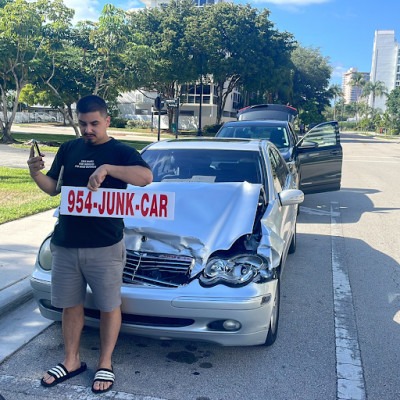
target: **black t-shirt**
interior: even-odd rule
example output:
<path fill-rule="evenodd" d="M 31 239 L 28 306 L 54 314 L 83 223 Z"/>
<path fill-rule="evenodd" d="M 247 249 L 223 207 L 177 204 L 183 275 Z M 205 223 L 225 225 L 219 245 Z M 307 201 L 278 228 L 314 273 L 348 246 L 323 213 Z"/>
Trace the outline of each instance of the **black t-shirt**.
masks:
<path fill-rule="evenodd" d="M 87 143 L 82 139 L 73 140 L 62 144 L 47 175 L 57 181 L 62 166 L 64 166 L 63 181 L 64 186 L 86 187 L 90 176 L 100 165 L 107 164 L 125 166 L 138 165 L 149 168 L 147 164 L 136 150 L 112 138 L 107 142 L 100 145 L 92 145 Z M 60 215 L 58 223 L 55 227 L 52 242 L 56 245 L 66 247 L 89 248 L 110 246 L 122 240 L 124 224 L 122 218 L 112 218 L 92 217 Z M 107 175 L 100 188 L 126 189 L 127 184 L 120 180 Z"/>

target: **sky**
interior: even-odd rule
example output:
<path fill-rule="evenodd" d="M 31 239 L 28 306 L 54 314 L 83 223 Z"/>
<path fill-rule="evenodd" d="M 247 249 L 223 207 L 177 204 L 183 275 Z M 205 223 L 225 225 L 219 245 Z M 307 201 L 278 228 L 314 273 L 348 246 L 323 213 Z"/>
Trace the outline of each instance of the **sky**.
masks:
<path fill-rule="evenodd" d="M 268 0 L 234 0 L 235 3 L 248 3 L 259 9 L 268 9 L 270 13 L 270 20 L 275 24 L 275 28 L 281 32 L 286 31 L 292 33 L 294 37 L 302 46 L 307 47 L 319 48 L 322 55 L 327 58 L 333 69 L 331 84 L 341 84 L 343 73 L 354 67 L 360 72 L 371 72 L 373 42 L 376 30 L 394 30 L 396 39 L 400 43 L 400 0 Z M 116 0 L 112 1 L 96 0 L 63 0 L 66 5 L 76 11 L 74 21 L 88 19 L 97 20 L 104 5 L 110 3 L 125 10 L 143 7 L 142 3 L 138 0 Z"/>

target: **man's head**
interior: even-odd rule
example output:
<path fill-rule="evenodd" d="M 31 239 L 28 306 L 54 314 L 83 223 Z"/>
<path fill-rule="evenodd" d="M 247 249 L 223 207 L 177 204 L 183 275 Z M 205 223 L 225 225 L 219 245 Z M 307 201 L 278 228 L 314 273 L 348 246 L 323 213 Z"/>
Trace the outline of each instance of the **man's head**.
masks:
<path fill-rule="evenodd" d="M 77 113 L 79 126 L 84 140 L 88 143 L 93 145 L 97 145 L 105 143 L 110 139 L 107 133 L 107 129 L 110 123 L 110 118 L 107 112 L 107 105 L 103 99 L 94 95 L 89 95 L 80 99 L 77 104 Z"/>
<path fill-rule="evenodd" d="M 107 105 L 105 101 L 101 97 L 94 95 L 87 95 L 89 96 L 82 97 L 77 103 L 76 107 L 78 116 L 81 114 L 85 114 L 90 112 L 94 112 L 98 111 L 105 119 L 108 114 Z"/>

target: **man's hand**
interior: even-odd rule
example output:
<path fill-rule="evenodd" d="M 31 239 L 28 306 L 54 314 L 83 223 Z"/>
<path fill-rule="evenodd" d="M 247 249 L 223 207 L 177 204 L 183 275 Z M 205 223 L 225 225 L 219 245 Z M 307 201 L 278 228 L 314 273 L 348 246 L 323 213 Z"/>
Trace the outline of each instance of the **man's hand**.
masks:
<path fill-rule="evenodd" d="M 98 167 L 90 177 L 87 186 L 88 190 L 96 191 L 101 185 L 105 179 L 107 175 L 109 175 L 115 178 L 123 181 L 129 184 L 137 186 L 145 186 L 151 183 L 153 178 L 151 170 L 145 167 L 137 165 L 129 166 L 120 166 L 107 164 L 103 164 L 102 166 Z"/>
<path fill-rule="evenodd" d="M 30 149 L 30 154 L 29 158 L 27 162 L 30 172 L 31 177 L 34 178 L 39 174 L 42 169 L 44 169 L 44 163 L 43 156 L 35 156 L 34 153 L 34 146 L 33 143 Z"/>
<path fill-rule="evenodd" d="M 97 191 L 100 186 L 105 179 L 108 173 L 107 171 L 106 164 L 104 164 L 96 169 L 90 177 L 87 186 L 87 188 L 92 191 Z"/>
<path fill-rule="evenodd" d="M 31 176 L 36 183 L 39 188 L 48 194 L 52 196 L 59 194 L 59 191 L 56 190 L 57 181 L 44 174 L 40 172 L 45 167 L 43 159 L 44 155 L 42 152 L 42 156 L 34 156 L 34 145 L 32 145 L 30 149 L 30 154 L 29 158 L 27 162 Z"/>

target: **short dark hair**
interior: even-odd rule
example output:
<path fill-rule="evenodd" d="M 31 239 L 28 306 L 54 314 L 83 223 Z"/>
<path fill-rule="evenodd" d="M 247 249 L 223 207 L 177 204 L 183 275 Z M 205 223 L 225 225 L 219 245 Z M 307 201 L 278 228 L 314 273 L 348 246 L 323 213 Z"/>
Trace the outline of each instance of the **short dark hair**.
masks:
<path fill-rule="evenodd" d="M 106 102 L 101 97 L 94 95 L 88 95 L 83 97 L 77 102 L 76 109 L 78 114 L 79 113 L 86 113 L 99 111 L 102 116 L 107 117 L 108 111 Z"/>

